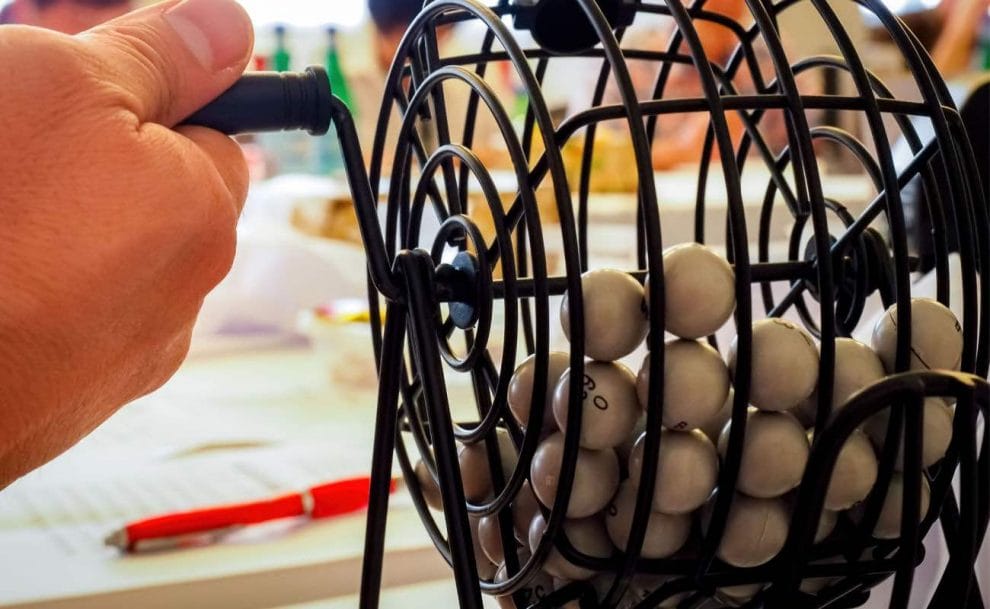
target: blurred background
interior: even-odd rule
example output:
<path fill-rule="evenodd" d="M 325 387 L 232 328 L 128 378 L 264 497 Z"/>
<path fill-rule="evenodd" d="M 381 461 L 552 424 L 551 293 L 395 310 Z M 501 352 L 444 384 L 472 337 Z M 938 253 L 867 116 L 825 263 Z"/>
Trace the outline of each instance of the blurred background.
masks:
<path fill-rule="evenodd" d="M 256 56 L 252 64 L 253 69 L 292 70 L 315 64 L 329 68 L 337 94 L 346 100 L 356 115 L 365 149 L 371 144 L 381 93 L 381 82 L 402 32 L 421 2 L 417 0 L 389 0 L 312 2 L 304 0 L 243 0 L 242 5 L 250 12 L 257 29 Z M 894 12 L 902 17 L 933 55 L 941 71 L 950 81 L 990 70 L 990 3 L 986 0 L 882 0 Z M 340 159 L 331 137 L 319 142 L 297 135 L 278 135 L 244 140 L 255 179 L 262 180 L 282 174 L 339 175 Z M 0 0 L 1 22 L 24 23 L 75 33 L 132 8 L 153 3 L 146 0 Z M 898 92 L 897 84 L 906 72 L 886 35 L 870 34 L 879 25 L 871 15 L 857 11 L 851 3 L 837 3 L 836 8 L 858 43 L 872 47 L 863 56 L 869 58 L 870 67 Z M 800 18 L 800 9 L 786 22 L 785 41 L 796 56 L 822 52 L 830 37 L 823 34 L 817 19 Z M 592 82 L 575 88 L 573 74 L 554 83 L 552 77 L 544 90 L 554 110 L 566 115 L 568 106 L 577 106 L 574 90 L 590 89 Z M 476 35 L 462 27 L 450 34 L 445 42 L 447 54 L 476 46 Z M 682 153 L 655 156 L 654 163 L 659 171 L 697 160 L 695 154 Z M 740 12 L 743 3 L 737 0 L 714 0 L 708 4 L 716 11 L 731 15 Z M 504 82 L 496 83 L 496 91 L 511 93 L 519 88 L 508 74 Z M 663 27 L 655 23 L 638 28 L 650 36 Z M 693 153 L 693 146 L 681 146 Z"/>
<path fill-rule="evenodd" d="M 328 578 L 300 567 L 339 559 L 326 553 L 345 546 L 359 558 L 362 518 L 316 528 L 316 542 L 295 531 L 279 531 L 212 550 L 187 550 L 127 561 L 103 547 L 100 536 L 126 519 L 176 508 L 261 497 L 334 477 L 363 473 L 369 461 L 377 382 L 368 325 L 364 252 L 336 138 L 284 133 L 239 138 L 251 171 L 252 186 L 238 233 L 238 253 L 229 277 L 207 298 L 195 332 L 191 356 L 175 379 L 157 393 L 127 407 L 72 452 L 0 493 L 0 548 L 14 548 L 0 564 L 7 577 L 0 584 L 0 607 L 192 607 L 200 596 L 169 597 L 167 586 L 180 587 L 237 573 L 297 569 L 298 579 L 267 580 L 247 577 L 222 590 L 205 584 L 195 594 L 215 593 L 211 607 L 260 607 L 314 599 L 352 590 L 358 562 Z M 399 41 L 423 0 L 241 0 L 257 26 L 253 70 L 299 70 L 314 64 L 327 68 L 334 89 L 355 114 L 365 160 L 371 152 L 386 74 Z M 990 0 L 882 0 L 912 27 L 950 84 L 969 126 L 979 168 L 989 169 Z M 710 117 L 690 114 L 664 122 L 653 150 L 665 246 L 693 240 L 697 195 L 703 191 L 710 246 L 723 248 L 727 192 L 717 167 L 699 184 L 699 163 Z M 618 124 L 600 128 L 594 150 L 589 243 L 593 267 L 633 268 L 637 180 L 629 140 Z M 150 1 L 142 0 L 0 0 L 0 23 L 22 23 L 74 34 Z M 830 1 L 869 67 L 901 99 L 918 99 L 918 91 L 890 37 L 852 2 Z M 542 91 L 556 123 L 588 105 L 600 62 L 568 58 L 553 61 Z M 855 217 L 876 195 L 876 187 L 854 158 L 827 147 L 817 151 L 828 198 L 843 203 Z M 820 20 L 805 1 L 781 18 L 781 31 L 790 60 L 838 52 Z M 504 144 L 489 125 L 479 124 L 474 149 L 491 171 L 501 194 L 515 197 L 515 185 Z M 528 100 L 512 70 L 493 70 L 485 76 L 520 130 Z M 663 48 L 672 30 L 669 18 L 635 24 L 622 44 L 652 49 Z M 747 218 L 757 219 L 770 174 L 754 161 L 741 178 Z M 442 30 L 442 56 L 477 53 L 481 38 L 477 23 Z M 816 73 L 798 84 L 804 94 L 856 93 L 848 77 Z M 37 497 L 63 497 L 64 503 L 101 505 L 67 525 L 63 515 L 33 508 Z M 811 124 L 840 126 L 870 144 L 860 116 L 823 113 L 809 117 Z M 675 72 L 669 97 L 698 97 L 700 88 L 692 68 Z M 735 45 L 727 29 L 703 33 L 714 60 L 726 61 Z M 761 128 L 776 153 L 787 144 L 780 117 L 769 116 Z M 747 14 L 743 0 L 708 0 L 708 7 L 735 19 Z M 635 86 L 647 95 L 658 71 L 631 61 Z M 917 198 L 906 197 L 912 232 L 922 236 L 928 229 Z M 770 259 L 780 259 L 793 223 L 774 228 Z M 546 235 L 557 234 L 553 197 L 539 202 Z M 429 546 L 407 502 L 398 506 L 409 511 L 409 545 Z M 581 161 L 581 143 L 563 150 L 570 181 Z M 412 606 L 401 597 L 388 607 L 450 606 L 431 594 Z M 155 585 L 159 596 L 109 597 L 103 595 Z M 114 493 L 137 504 L 124 509 L 99 503 Z M 559 244 L 547 242 L 550 273 L 560 261 Z M 407 574 L 405 583 L 442 577 L 443 564 L 431 574 Z M 456 118 L 466 106 L 451 89 L 448 109 Z M 51 564 L 74 577 L 51 578 L 39 564 Z M 462 376 L 449 389 L 470 396 L 471 387 Z M 487 232 L 485 205 L 470 204 L 483 210 L 473 221 Z M 743 126 L 732 116 L 729 123 L 737 143 Z M 253 600 L 233 595 L 236 587 L 252 590 Z M 386 181 L 393 148 L 384 147 Z M 554 322 L 554 341 L 567 348 Z M 236 481 L 242 488 L 225 487 L 216 480 Z M 894 125 L 889 134 L 896 148 L 899 129 Z M 66 601 L 44 606 L 44 598 Z M 528 35 L 514 30 L 525 46 Z"/>

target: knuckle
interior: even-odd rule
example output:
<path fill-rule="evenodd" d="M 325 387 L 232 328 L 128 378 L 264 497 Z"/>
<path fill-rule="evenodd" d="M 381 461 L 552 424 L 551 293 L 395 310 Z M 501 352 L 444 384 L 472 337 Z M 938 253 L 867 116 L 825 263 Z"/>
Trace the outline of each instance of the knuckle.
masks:
<path fill-rule="evenodd" d="M 179 132 L 189 137 L 199 146 L 224 182 L 235 203 L 241 203 L 246 198 L 249 181 L 249 170 L 241 146 L 233 139 L 220 133 L 204 127 L 182 127 Z"/>
<path fill-rule="evenodd" d="M 225 230 L 219 232 L 214 241 L 207 268 L 207 280 L 211 289 L 221 282 L 228 274 L 233 264 L 236 251 L 236 229 L 232 226 Z"/>
<path fill-rule="evenodd" d="M 170 47 L 161 32 L 151 24 L 138 22 L 115 27 L 114 36 L 104 37 L 103 42 L 111 46 L 116 52 L 105 55 L 95 55 L 94 60 L 99 66 L 96 72 L 101 75 L 109 75 L 111 82 L 106 83 L 118 92 L 120 103 L 139 115 L 146 116 L 149 108 L 162 109 L 167 113 L 175 104 L 168 88 L 161 83 L 180 83 L 183 76 L 177 65 L 162 50 Z M 134 95 L 133 90 L 142 90 L 145 96 Z M 140 87 L 133 86 L 134 82 L 140 83 Z"/>
<path fill-rule="evenodd" d="M 204 291 L 212 290 L 229 272 L 233 264 L 236 248 L 236 212 L 230 202 L 230 195 L 225 192 L 216 192 L 203 203 L 208 208 L 197 228 L 201 245 L 197 263 L 198 273 L 201 278 Z"/>
<path fill-rule="evenodd" d="M 157 236 L 167 244 L 163 249 L 174 251 L 186 275 L 180 279 L 196 295 L 203 295 L 223 279 L 232 265 L 236 243 L 236 231 L 238 212 L 233 196 L 214 164 L 204 155 L 195 153 L 195 149 L 178 138 L 158 138 L 158 130 L 154 129 L 147 132 L 147 144 L 157 148 L 160 157 L 170 162 L 155 165 L 152 175 L 146 181 L 160 185 L 152 201 L 146 201 L 142 209 L 154 209 L 159 221 L 154 229 Z"/>
<path fill-rule="evenodd" d="M 232 196 L 237 203 L 243 203 L 247 196 L 250 179 L 248 164 L 240 144 L 230 138 L 223 136 L 228 153 L 225 157 L 227 166 L 223 172 L 227 179 L 227 186 Z"/>
<path fill-rule="evenodd" d="M 18 111 L 10 117 L 0 120 L 4 134 L 17 133 L 24 130 L 24 126 L 30 126 L 32 132 L 57 129 L 79 122 L 79 117 L 89 115 L 93 107 L 102 102 L 104 89 L 93 79 L 96 71 L 90 57 L 74 38 L 48 31 L 14 27 L 0 38 L 0 82 L 18 84 L 3 89 L 4 102 Z"/>

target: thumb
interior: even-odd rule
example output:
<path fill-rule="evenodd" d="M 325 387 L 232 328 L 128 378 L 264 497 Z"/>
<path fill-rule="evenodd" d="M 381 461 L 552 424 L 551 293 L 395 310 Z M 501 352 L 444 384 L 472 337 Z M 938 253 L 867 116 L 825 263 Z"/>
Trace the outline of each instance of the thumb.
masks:
<path fill-rule="evenodd" d="M 110 72 L 104 75 L 125 92 L 128 106 L 142 122 L 153 122 L 172 127 L 218 96 L 234 83 L 246 67 L 253 49 L 253 26 L 245 10 L 234 0 L 173 0 L 133 12 L 80 35 L 96 54 L 103 68 Z"/>

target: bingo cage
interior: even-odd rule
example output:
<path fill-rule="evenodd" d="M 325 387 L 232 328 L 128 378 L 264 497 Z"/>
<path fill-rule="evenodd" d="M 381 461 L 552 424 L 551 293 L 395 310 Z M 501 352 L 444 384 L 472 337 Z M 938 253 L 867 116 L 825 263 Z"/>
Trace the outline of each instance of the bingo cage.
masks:
<path fill-rule="evenodd" d="M 481 608 L 483 595 L 495 595 L 503 608 L 860 607 L 886 579 L 885 607 L 983 607 L 975 563 L 990 519 L 990 390 L 990 282 L 979 280 L 990 258 L 990 223 L 972 151 L 948 89 L 918 40 L 879 0 L 746 0 L 744 19 L 677 0 L 427 0 L 402 41 L 388 78 L 367 168 L 351 115 L 322 72 L 250 75 L 190 120 L 231 132 L 304 127 L 317 136 L 335 127 L 368 259 L 372 335 L 380 379 L 361 607 L 378 607 L 393 458 L 397 458 L 423 524 L 451 568 L 460 608 Z M 673 249 L 663 244 L 666 196 L 650 163 L 666 129 L 693 116 L 705 117 L 690 234 Z M 627 268 L 596 268 L 594 181 L 603 156 L 621 154 L 633 183 Z M 911 77 L 910 91 L 894 91 L 871 69 L 835 9 L 841 1 L 854 5 L 881 25 Z M 867 204 L 855 206 L 827 193 L 823 158 L 830 154 L 856 165 L 874 189 Z M 799 7 L 821 24 L 833 53 L 789 57 L 782 20 Z M 544 85 L 559 62 L 590 77 L 583 108 L 552 112 Z M 439 42 L 454 23 L 478 32 L 475 50 L 444 55 Z M 493 126 L 504 168 L 496 173 L 478 144 L 483 119 Z M 715 26 L 731 36 L 733 51 L 710 57 L 701 32 Z M 668 23 L 668 37 L 630 35 L 648 19 Z M 616 361 L 645 345 L 639 379 Z M 938 560 L 931 589 L 913 584 L 917 567 Z M 510 98 L 491 84 L 496 73 L 516 84 Z M 687 73 L 695 84 L 695 93 L 669 93 Z M 913 236 L 909 224 L 922 213 L 931 227 Z M 712 183 L 724 190 L 724 207 L 710 205 Z M 752 200 L 746 180 L 761 179 L 760 200 Z M 941 538 L 939 557 L 926 550 L 925 537 Z M 607 133 L 624 153 L 595 146 Z M 555 352 L 554 335 L 561 326 L 568 342 Z M 454 400 L 449 389 L 459 383 L 470 390 Z M 864 323 L 873 339 L 851 340 Z M 647 90 L 633 76 L 651 69 Z M 911 184 L 921 195 L 909 203 L 903 194 Z M 824 90 L 805 81 L 843 83 Z"/>

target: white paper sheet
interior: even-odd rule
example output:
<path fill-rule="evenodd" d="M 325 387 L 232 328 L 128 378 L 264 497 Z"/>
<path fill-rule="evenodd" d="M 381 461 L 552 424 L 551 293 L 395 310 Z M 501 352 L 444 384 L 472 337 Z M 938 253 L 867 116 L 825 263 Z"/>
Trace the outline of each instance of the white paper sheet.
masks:
<path fill-rule="evenodd" d="M 7 534 L 35 528 L 35 543 L 44 538 L 52 548 L 57 548 L 69 555 L 101 555 L 106 553 L 102 543 L 106 535 L 130 521 L 160 514 L 265 498 L 288 492 L 298 491 L 330 480 L 353 475 L 366 475 L 368 468 L 366 460 L 326 446 L 308 446 L 240 451 L 229 455 L 167 460 L 153 467 L 125 468 L 75 481 L 63 478 L 54 483 L 44 476 L 25 480 L 0 495 L 0 547 L 9 548 Z"/>

